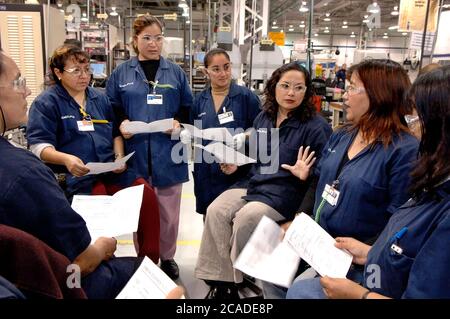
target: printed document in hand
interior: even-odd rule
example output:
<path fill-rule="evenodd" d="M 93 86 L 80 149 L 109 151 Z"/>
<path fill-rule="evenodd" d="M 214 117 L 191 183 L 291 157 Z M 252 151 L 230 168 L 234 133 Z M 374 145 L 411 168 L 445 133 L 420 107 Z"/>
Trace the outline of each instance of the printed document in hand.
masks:
<path fill-rule="evenodd" d="M 288 243 L 282 240 L 282 237 L 284 232 L 278 224 L 264 215 L 236 261 L 233 267 L 253 277 L 266 281 L 271 282 L 284 287 L 289 287 L 294 279 L 300 260 L 296 252 L 292 249 Z"/>
<path fill-rule="evenodd" d="M 345 278 L 352 261 L 352 255 L 346 251 L 335 247 L 335 239 L 326 232 L 325 230 L 306 214 L 300 213 L 294 220 L 288 229 L 284 238 L 298 254 L 302 258 L 322 276 L 327 276 L 335 278 Z"/>
<path fill-rule="evenodd" d="M 256 162 L 256 160 L 246 156 L 230 147 L 220 142 L 213 142 L 205 146 L 198 144 L 194 144 L 195 147 L 203 149 L 208 152 L 214 155 L 220 163 L 233 164 L 240 166 L 243 165 Z"/>
<path fill-rule="evenodd" d="M 182 123 L 183 127 L 187 130 L 188 130 L 192 137 L 209 140 L 221 142 L 230 143 L 229 144 L 233 142 L 233 137 L 227 128 L 224 127 L 210 128 L 202 130 L 192 125 Z"/>
<path fill-rule="evenodd" d="M 141 264 L 134 274 L 116 298 L 117 299 L 165 299 L 168 293 L 177 286 L 164 272 L 147 257 L 145 257 Z"/>
<path fill-rule="evenodd" d="M 94 162 L 90 162 L 86 164 L 86 167 L 88 167 L 90 171 L 87 175 L 91 175 L 104 173 L 116 170 L 122 168 L 129 159 L 133 156 L 135 152 L 132 152 L 126 156 L 113 162 L 103 163 Z"/>
<path fill-rule="evenodd" d="M 168 119 L 164 119 L 155 121 L 148 123 L 137 121 L 126 122 L 123 124 L 123 128 L 130 133 L 133 134 L 148 133 L 165 132 L 168 130 L 173 128 L 173 117 Z"/>
<path fill-rule="evenodd" d="M 82 216 L 85 221 L 93 242 L 100 237 L 113 237 L 132 233 L 137 231 L 144 187 L 143 185 L 139 185 L 120 190 L 112 196 L 104 195 L 74 195 L 72 203 L 72 207 L 78 214 Z"/>

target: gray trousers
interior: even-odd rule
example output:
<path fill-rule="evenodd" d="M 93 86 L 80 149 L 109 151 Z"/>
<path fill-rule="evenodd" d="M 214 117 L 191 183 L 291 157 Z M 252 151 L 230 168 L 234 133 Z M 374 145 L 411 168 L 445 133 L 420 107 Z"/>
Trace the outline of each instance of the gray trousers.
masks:
<path fill-rule="evenodd" d="M 240 283 L 244 279 L 241 272 L 233 268 L 233 264 L 246 244 L 257 225 L 264 215 L 276 221 L 284 219 L 284 217 L 271 207 L 261 202 L 254 201 L 248 202 L 241 198 L 246 195 L 247 189 L 230 189 L 224 192 L 213 201 L 208 208 L 207 211 L 199 254 L 195 271 L 196 277 L 203 280 L 210 280 Z"/>

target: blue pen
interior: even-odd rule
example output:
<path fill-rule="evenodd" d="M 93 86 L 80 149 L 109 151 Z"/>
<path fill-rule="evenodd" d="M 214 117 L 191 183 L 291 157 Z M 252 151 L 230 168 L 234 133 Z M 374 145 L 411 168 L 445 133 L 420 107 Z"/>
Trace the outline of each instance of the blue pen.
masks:
<path fill-rule="evenodd" d="M 403 235 L 407 232 L 408 228 L 406 227 L 404 227 L 394 235 L 394 239 L 395 238 L 398 240 L 403 237 Z"/>

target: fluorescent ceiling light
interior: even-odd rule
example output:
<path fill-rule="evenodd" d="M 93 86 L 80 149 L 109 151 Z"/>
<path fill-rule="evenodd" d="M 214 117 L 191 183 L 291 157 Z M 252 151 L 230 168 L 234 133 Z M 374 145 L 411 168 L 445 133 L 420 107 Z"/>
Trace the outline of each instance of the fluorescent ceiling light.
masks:
<path fill-rule="evenodd" d="M 399 28 L 398 25 L 396 26 L 391 26 L 387 28 L 390 30 L 395 30 Z"/>

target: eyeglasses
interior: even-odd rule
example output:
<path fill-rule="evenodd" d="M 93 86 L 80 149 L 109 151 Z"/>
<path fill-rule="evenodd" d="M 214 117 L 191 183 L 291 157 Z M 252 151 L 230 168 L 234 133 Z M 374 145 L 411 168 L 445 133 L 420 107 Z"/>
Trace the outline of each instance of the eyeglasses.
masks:
<path fill-rule="evenodd" d="M 219 66 L 214 66 L 210 68 L 208 68 L 209 71 L 215 74 L 218 74 L 223 71 L 226 72 L 232 71 L 231 70 L 231 64 L 226 64 L 222 67 L 224 68 L 220 68 Z"/>
<path fill-rule="evenodd" d="M 26 89 L 26 78 L 21 76 L 20 77 L 12 81 L 12 85 L 14 90 L 20 92 L 24 92 Z M 1 87 L 9 87 L 7 86 L 0 86 Z"/>
<path fill-rule="evenodd" d="M 162 35 L 150 36 L 152 35 L 145 35 L 141 37 L 141 39 L 147 42 L 154 42 L 159 44 L 160 43 L 164 40 L 164 36 Z"/>
<path fill-rule="evenodd" d="M 298 85 L 294 86 L 289 83 L 280 83 L 280 82 L 275 85 L 283 91 L 288 92 L 292 86 L 293 91 L 297 94 L 304 93 L 305 93 L 307 89 L 307 86 L 302 85 Z"/>
<path fill-rule="evenodd" d="M 365 89 L 360 87 L 356 87 L 350 84 L 344 92 L 345 94 L 346 92 L 349 96 L 352 95 L 361 94 L 359 93 L 365 92 Z"/>
<path fill-rule="evenodd" d="M 408 126 L 413 124 L 419 121 L 419 116 L 417 115 L 405 115 L 404 118 L 406 122 L 408 125 Z"/>
<path fill-rule="evenodd" d="M 63 70 L 74 76 L 78 77 L 82 75 L 82 73 L 84 73 L 89 76 L 90 75 L 94 72 L 93 71 L 91 68 L 92 67 L 83 68 L 77 67 L 73 67 L 75 68 L 65 69 Z"/>

